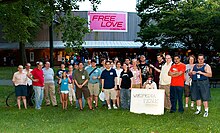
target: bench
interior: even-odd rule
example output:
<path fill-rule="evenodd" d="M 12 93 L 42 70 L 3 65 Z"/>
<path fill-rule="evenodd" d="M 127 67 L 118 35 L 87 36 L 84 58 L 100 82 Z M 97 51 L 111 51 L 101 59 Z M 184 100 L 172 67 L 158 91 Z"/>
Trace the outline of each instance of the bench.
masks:
<path fill-rule="evenodd" d="M 220 85 L 220 78 L 211 78 L 209 79 L 210 83 L 210 87 L 212 88 L 216 88 L 219 83 Z"/>

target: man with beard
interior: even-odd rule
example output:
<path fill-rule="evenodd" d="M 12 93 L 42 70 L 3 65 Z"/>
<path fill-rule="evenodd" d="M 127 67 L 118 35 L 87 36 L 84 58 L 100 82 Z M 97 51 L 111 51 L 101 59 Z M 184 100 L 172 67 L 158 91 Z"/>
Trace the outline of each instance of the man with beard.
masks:
<path fill-rule="evenodd" d="M 152 74 L 152 69 L 147 65 L 145 56 L 143 55 L 141 55 L 140 58 L 140 62 L 139 67 L 141 70 L 142 79 L 142 83 L 144 83 L 147 79 L 148 75 Z"/>

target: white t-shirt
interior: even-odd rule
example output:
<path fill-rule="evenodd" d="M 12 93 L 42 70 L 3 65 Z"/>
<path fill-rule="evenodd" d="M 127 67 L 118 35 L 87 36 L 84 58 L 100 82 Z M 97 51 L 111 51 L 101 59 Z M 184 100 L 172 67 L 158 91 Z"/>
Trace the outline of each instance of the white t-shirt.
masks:
<path fill-rule="evenodd" d="M 161 70 L 159 78 L 161 78 L 159 80 L 159 84 L 162 85 L 169 85 L 171 82 L 171 76 L 168 75 L 168 73 L 172 65 L 172 62 L 170 62 L 170 64 L 165 63 L 162 67 Z"/>
<path fill-rule="evenodd" d="M 23 73 L 27 74 L 31 72 L 33 70 L 31 69 L 30 68 L 28 73 L 26 69 L 23 69 Z M 28 78 L 27 79 L 27 83 L 28 85 L 32 85 L 32 80 Z"/>
<path fill-rule="evenodd" d="M 144 89 L 157 89 L 157 85 L 154 81 L 150 84 L 149 84 L 146 82 L 145 81 L 143 86 L 145 86 Z"/>
<path fill-rule="evenodd" d="M 117 76 L 117 85 L 120 85 L 120 75 L 123 70 L 124 69 L 119 68 L 121 69 L 115 69 Z"/>

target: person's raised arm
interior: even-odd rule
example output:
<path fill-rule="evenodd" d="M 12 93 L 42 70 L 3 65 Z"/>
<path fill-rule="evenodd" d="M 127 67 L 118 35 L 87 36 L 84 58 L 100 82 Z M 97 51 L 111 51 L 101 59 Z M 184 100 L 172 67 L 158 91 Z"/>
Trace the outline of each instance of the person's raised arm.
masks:
<path fill-rule="evenodd" d="M 40 79 L 35 79 L 31 78 L 34 76 L 30 73 L 27 73 L 27 77 L 30 79 L 34 82 L 38 82 L 39 80 Z"/>

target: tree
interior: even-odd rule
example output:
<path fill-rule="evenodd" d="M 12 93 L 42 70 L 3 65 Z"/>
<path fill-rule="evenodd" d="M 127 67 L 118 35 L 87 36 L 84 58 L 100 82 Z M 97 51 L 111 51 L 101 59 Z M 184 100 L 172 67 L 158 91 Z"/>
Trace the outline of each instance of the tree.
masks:
<path fill-rule="evenodd" d="M 36 35 L 40 29 L 41 21 L 42 23 L 42 18 L 44 18 L 42 11 L 41 13 L 43 6 L 39 1 L 33 0 L 25 0 L 21 1 L 22 0 L 11 3 L 3 4 L 0 5 L 0 23 L 3 27 L 2 31 L 4 34 L 3 38 L 11 42 L 19 42 L 19 46 L 21 57 L 20 55 L 21 63 L 21 64 L 25 64 L 26 60 L 25 47 L 25 43 L 32 43 L 33 40 Z"/>
<path fill-rule="evenodd" d="M 201 0 L 196 0 L 198 1 L 192 0 L 183 1 L 175 0 L 155 0 L 153 1 L 147 0 L 141 2 L 137 7 L 138 14 L 142 20 L 139 25 L 141 29 L 138 35 L 143 43 L 147 42 L 151 45 L 155 45 L 160 44 L 164 47 L 178 47 L 182 46 L 186 48 L 193 49 L 198 49 L 202 51 L 206 48 L 209 49 L 214 47 L 216 38 L 220 30 L 219 24 L 219 17 L 220 19 L 219 13 L 220 7 L 218 1 L 212 0 L 205 1 Z"/>
<path fill-rule="evenodd" d="M 65 42 L 66 50 L 71 53 L 72 49 L 76 49 L 77 50 L 83 48 L 81 47 L 84 42 L 83 39 L 84 38 L 86 33 L 89 33 L 89 28 L 85 25 L 88 24 L 87 20 L 78 16 L 73 16 L 75 15 L 70 13 L 59 19 L 61 22 L 61 24 L 57 26 L 58 31 L 62 32 L 62 41 Z"/>
<path fill-rule="evenodd" d="M 86 0 L 29 0 L 18 0 L 12 1 L 8 2 L 3 1 L 0 5 L 0 23 L 3 27 L 3 34 L 4 32 L 3 38 L 8 41 L 11 42 L 19 42 L 20 46 L 21 61 L 20 63 L 24 65 L 27 61 L 26 59 L 25 48 L 25 44 L 34 42 L 33 41 L 33 40 L 37 34 L 43 24 L 48 24 L 49 26 L 53 24 L 53 16 L 58 13 L 64 13 L 64 15 L 59 18 L 66 21 L 63 21 L 61 21 L 61 23 L 65 23 L 69 19 L 74 22 L 77 23 L 76 21 L 82 22 L 81 19 L 75 19 L 71 18 L 69 13 L 73 10 L 80 9 L 76 2 L 83 2 Z M 72 40 L 72 42 L 76 41 L 79 39 L 79 42 L 82 42 L 81 38 L 73 38 L 74 37 L 67 34 L 71 34 L 74 32 L 78 32 L 76 31 L 69 32 L 63 31 L 65 32 L 63 38 L 69 41 Z M 100 0 L 89 0 L 93 6 L 93 9 L 96 9 L 98 4 L 100 3 Z M 72 45 L 81 44 L 83 43 L 71 43 Z M 66 15 L 69 15 L 69 17 L 65 16 Z M 82 33 L 86 33 L 88 32 L 84 32 Z M 69 24 L 71 23 L 67 22 Z"/>

